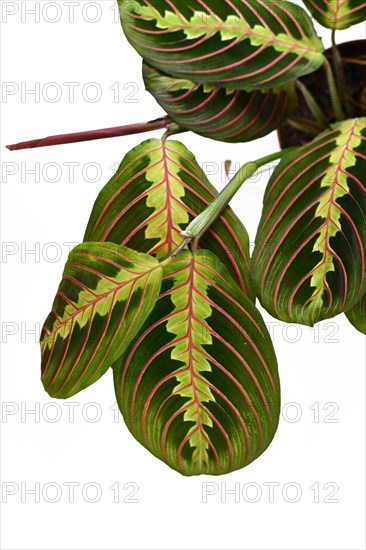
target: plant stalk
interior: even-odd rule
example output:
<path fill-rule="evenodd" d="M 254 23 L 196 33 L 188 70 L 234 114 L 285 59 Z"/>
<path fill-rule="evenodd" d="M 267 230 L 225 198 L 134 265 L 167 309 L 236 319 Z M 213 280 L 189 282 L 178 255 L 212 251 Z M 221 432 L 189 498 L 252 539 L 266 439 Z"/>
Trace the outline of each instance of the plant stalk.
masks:
<path fill-rule="evenodd" d="M 35 140 L 23 142 L 6 146 L 10 150 L 17 150 L 31 148 L 51 146 L 65 144 L 102 139 L 141 133 L 159 129 L 166 129 L 173 122 L 168 115 L 151 121 L 122 126 L 75 133 L 57 135 Z"/>
<path fill-rule="evenodd" d="M 344 72 L 341 58 L 337 44 L 336 45 L 335 34 L 336 30 L 332 29 L 331 39 L 332 43 L 332 62 L 339 91 L 339 94 L 343 102 L 343 106 L 345 109 L 347 115 L 350 116 L 351 114 L 351 110 L 350 105 L 347 99 L 345 79 L 344 76 Z"/>
<path fill-rule="evenodd" d="M 206 208 L 206 209 L 193 220 L 181 234 L 190 239 L 195 239 L 197 247 L 197 242 L 202 235 L 207 231 L 212 224 L 226 207 L 230 201 L 246 180 L 250 177 L 262 166 L 282 157 L 290 151 L 295 149 L 295 147 L 291 147 L 266 156 L 254 161 L 249 162 L 242 166 L 230 181 L 225 187 Z"/>
<path fill-rule="evenodd" d="M 178 134 L 187 132 L 189 130 L 187 130 L 172 122 L 168 127 L 163 136 L 162 137 L 162 141 L 164 142 L 170 137 Z"/>
<path fill-rule="evenodd" d="M 345 119 L 345 115 L 343 111 L 342 104 L 338 91 L 337 85 L 336 84 L 331 66 L 328 60 L 325 58 L 324 66 L 328 83 L 329 93 L 330 91 L 330 97 L 334 114 L 337 121 L 341 121 Z"/>
<path fill-rule="evenodd" d="M 366 66 L 366 59 L 362 58 L 362 56 L 358 57 L 360 58 L 349 58 L 343 57 L 343 62 L 351 64 Z"/>
<path fill-rule="evenodd" d="M 309 134 L 315 136 L 322 132 L 323 128 L 319 127 L 317 124 L 306 119 L 301 117 L 291 117 L 287 119 L 286 123 L 292 127 L 296 129 Z"/>
<path fill-rule="evenodd" d="M 302 82 L 298 80 L 296 81 L 296 85 L 303 97 L 309 109 L 313 115 L 318 124 L 320 128 L 325 129 L 327 128 L 329 124 L 327 118 L 325 114 L 314 97 L 306 86 Z"/>

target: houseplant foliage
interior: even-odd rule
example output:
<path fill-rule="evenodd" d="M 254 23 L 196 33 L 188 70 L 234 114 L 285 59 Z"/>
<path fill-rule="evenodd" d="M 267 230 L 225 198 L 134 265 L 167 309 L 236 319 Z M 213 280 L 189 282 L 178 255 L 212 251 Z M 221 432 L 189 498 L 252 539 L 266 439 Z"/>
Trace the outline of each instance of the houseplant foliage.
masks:
<path fill-rule="evenodd" d="M 333 29 L 344 29 L 365 20 L 366 16 L 366 4 L 361 0 L 347 0 L 343 2 L 328 0 L 304 0 L 304 3 L 315 19 L 325 27 Z"/>
<path fill-rule="evenodd" d="M 365 141 L 366 135 L 365 118 L 347 120 L 333 125 L 314 139 L 311 143 L 296 149 L 282 160 L 272 175 L 265 194 L 263 211 L 257 234 L 252 266 L 257 293 L 266 309 L 273 315 L 285 321 L 302 323 L 311 326 L 317 321 L 331 317 L 346 310 L 360 299 L 365 291 L 364 259 L 366 251 L 366 231 L 364 215 L 366 211 L 366 196 L 362 181 L 366 173 Z"/>
<path fill-rule="evenodd" d="M 346 311 L 346 315 L 349 320 L 354 327 L 358 330 L 364 334 L 366 334 L 366 294 L 364 294 L 362 298 L 350 309 Z"/>
<path fill-rule="evenodd" d="M 69 136 L 59 136 L 9 147 L 34 147 L 164 128 L 162 138 L 145 140 L 126 155 L 112 180 L 100 191 L 89 220 L 83 243 L 71 252 L 53 305 L 42 332 L 42 381 L 50 396 L 68 398 L 92 384 L 112 367 L 117 401 L 130 431 L 150 452 L 184 475 L 226 473 L 249 464 L 268 447 L 276 431 L 280 409 L 280 391 L 276 356 L 266 327 L 255 305 L 256 297 L 267 311 L 279 320 L 309 325 L 344 312 L 357 330 L 366 333 L 366 118 L 350 102 L 334 32 L 366 19 L 366 2 L 359 1 L 304 0 L 304 6 L 277 0 L 118 0 L 125 37 L 143 59 L 143 76 L 146 87 L 167 114 L 150 123 Z M 212 186 L 190 150 L 170 136 L 186 130 L 224 142 L 245 142 L 264 136 L 285 122 L 307 134 L 306 143 L 245 163 L 220 194 Z M 244 226 L 227 204 L 241 186 L 259 167 L 281 158 L 268 183 L 252 260 L 249 256 L 249 238 Z M 330 98 L 326 113 L 300 78 L 324 69 Z M 332 58 L 330 64 L 310 15 L 332 31 Z M 303 118 L 293 115 L 299 98 L 304 99 L 311 117 Z"/>

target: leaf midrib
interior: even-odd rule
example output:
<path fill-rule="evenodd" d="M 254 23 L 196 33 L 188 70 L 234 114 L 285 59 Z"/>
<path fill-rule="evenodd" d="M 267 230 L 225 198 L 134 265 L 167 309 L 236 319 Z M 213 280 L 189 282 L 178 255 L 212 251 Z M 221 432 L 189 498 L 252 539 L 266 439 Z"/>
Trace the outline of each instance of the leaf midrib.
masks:
<path fill-rule="evenodd" d="M 315 47 L 310 47 L 311 43 L 309 37 L 306 37 L 309 46 L 304 46 L 290 34 L 286 35 L 291 38 L 291 44 L 278 38 L 282 33 L 276 36 L 268 26 L 268 30 L 272 33 L 272 37 L 269 41 L 268 36 L 254 31 L 252 27 L 249 27 L 245 32 L 242 27 L 228 24 L 223 21 L 217 25 L 213 25 L 209 23 L 202 25 L 195 24 L 185 19 L 186 23 L 182 21 L 182 24 L 168 27 L 165 18 L 159 15 L 161 17 L 153 17 L 157 22 L 161 22 L 169 32 L 175 32 L 186 29 L 202 30 L 209 31 L 205 33 L 210 38 L 218 32 L 229 30 L 237 32 L 241 35 L 236 38 L 226 39 L 222 41 L 241 41 L 251 37 L 260 38 L 268 47 L 275 43 L 276 44 L 286 46 L 289 51 L 293 48 L 297 50 L 302 50 L 309 53 L 310 52 L 320 54 L 319 50 Z M 146 20 L 150 20 L 147 17 Z M 260 27 L 260 25 L 255 26 Z"/>
<path fill-rule="evenodd" d="M 72 303 L 73 307 L 75 307 L 75 312 L 70 315 L 65 319 L 55 328 L 51 331 L 49 333 L 43 342 L 44 346 L 52 337 L 54 338 L 60 329 L 67 323 L 82 313 L 88 308 L 92 308 L 106 297 L 115 294 L 125 286 L 130 285 L 134 286 L 138 281 L 140 279 L 144 277 L 148 277 L 151 273 L 160 267 L 160 264 L 159 264 L 149 269 L 126 281 L 119 283 L 115 283 L 115 288 L 109 290 L 100 295 L 94 300 L 76 310 L 76 304 Z M 81 264 L 72 263 L 67 267 L 76 267 L 81 268 L 100 276 L 104 279 L 103 275 L 96 271 Z M 92 290 L 88 289 L 91 294 L 94 294 Z"/>

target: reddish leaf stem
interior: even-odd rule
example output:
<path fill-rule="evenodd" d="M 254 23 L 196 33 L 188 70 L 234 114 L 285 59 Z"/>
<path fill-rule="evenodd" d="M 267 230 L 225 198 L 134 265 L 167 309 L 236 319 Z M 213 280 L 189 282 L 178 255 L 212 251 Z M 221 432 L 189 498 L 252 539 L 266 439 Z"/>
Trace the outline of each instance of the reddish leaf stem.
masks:
<path fill-rule="evenodd" d="M 122 126 L 68 134 L 63 134 L 19 143 L 6 146 L 9 150 L 17 150 L 31 148 L 51 146 L 65 144 L 109 138 L 135 134 L 141 133 L 154 130 L 167 128 L 172 121 L 167 115 L 151 121 Z"/>

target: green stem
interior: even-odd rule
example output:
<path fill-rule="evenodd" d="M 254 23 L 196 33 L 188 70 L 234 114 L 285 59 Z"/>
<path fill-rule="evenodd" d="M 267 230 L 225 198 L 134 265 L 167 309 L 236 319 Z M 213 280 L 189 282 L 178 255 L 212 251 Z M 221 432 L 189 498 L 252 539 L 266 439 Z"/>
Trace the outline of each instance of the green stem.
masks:
<path fill-rule="evenodd" d="M 174 251 L 170 254 L 169 258 L 173 258 L 173 259 L 190 243 L 192 239 L 191 237 L 186 237 Z"/>
<path fill-rule="evenodd" d="M 325 58 L 324 64 L 330 95 L 332 105 L 334 114 L 337 121 L 345 120 L 345 116 L 343 110 L 341 101 L 333 74 L 331 66 L 328 60 Z"/>
<path fill-rule="evenodd" d="M 288 118 L 286 123 L 292 127 L 296 129 L 314 136 L 320 134 L 323 129 L 314 123 L 306 119 L 299 117 L 291 117 L 289 118 Z"/>
<path fill-rule="evenodd" d="M 186 132 L 189 131 L 185 129 L 174 123 L 173 123 L 168 126 L 166 131 L 163 135 L 162 140 L 164 142 L 170 137 L 177 134 Z"/>
<path fill-rule="evenodd" d="M 329 124 L 326 116 L 323 111 L 314 97 L 308 89 L 299 79 L 296 83 L 297 88 L 299 89 L 309 109 L 318 123 L 321 129 L 326 129 Z"/>
<path fill-rule="evenodd" d="M 340 96 L 343 102 L 344 107 L 348 116 L 351 116 L 351 110 L 350 105 L 347 99 L 346 88 L 342 61 L 337 44 L 336 45 L 335 34 L 336 30 L 332 29 L 331 39 L 332 43 L 332 61 Z"/>
<path fill-rule="evenodd" d="M 207 207 L 204 211 L 195 218 L 182 233 L 187 238 L 198 240 L 208 229 L 226 207 L 230 201 L 246 180 L 250 177 L 262 166 L 280 158 L 290 151 L 295 149 L 295 147 L 291 147 L 251 162 L 247 163 L 241 167 L 231 180 L 225 187 Z"/>

